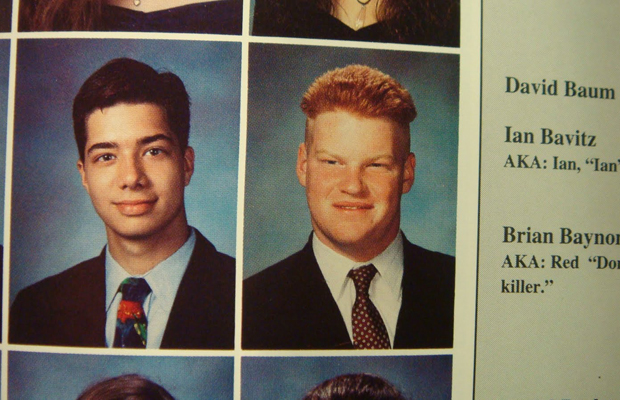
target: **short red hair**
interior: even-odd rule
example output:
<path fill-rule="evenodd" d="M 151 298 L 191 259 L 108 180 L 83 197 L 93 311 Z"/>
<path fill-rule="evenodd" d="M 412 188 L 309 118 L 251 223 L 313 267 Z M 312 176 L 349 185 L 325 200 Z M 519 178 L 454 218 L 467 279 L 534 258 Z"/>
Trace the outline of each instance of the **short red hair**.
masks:
<path fill-rule="evenodd" d="M 379 70 L 362 65 L 350 65 L 345 67 L 332 70 L 317 78 L 304 94 L 301 104 L 301 108 L 308 118 L 312 119 L 321 113 L 330 111 L 343 110 L 365 117 L 388 118 L 407 128 L 411 122 L 416 118 L 417 112 L 412 98 L 408 91 L 397 81 Z"/>

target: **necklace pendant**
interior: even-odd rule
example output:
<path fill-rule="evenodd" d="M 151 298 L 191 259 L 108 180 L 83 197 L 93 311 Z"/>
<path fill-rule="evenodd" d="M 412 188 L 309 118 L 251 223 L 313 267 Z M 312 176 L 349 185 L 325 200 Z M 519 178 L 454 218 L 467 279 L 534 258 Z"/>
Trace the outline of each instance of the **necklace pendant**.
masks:
<path fill-rule="evenodd" d="M 134 6 L 138 7 L 141 3 L 141 0 L 133 0 L 133 2 Z"/>
<path fill-rule="evenodd" d="M 354 26 L 354 30 L 358 30 L 364 26 L 365 20 L 366 9 L 366 5 L 363 5 L 357 17 Z"/>

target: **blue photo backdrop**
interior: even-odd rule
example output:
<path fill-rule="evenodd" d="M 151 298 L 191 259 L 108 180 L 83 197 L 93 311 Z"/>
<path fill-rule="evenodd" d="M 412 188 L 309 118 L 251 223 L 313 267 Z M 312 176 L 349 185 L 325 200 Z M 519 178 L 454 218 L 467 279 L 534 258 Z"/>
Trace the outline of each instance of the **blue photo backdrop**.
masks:
<path fill-rule="evenodd" d="M 419 114 L 411 126 L 411 149 L 416 155 L 415 183 L 411 191 L 402 198 L 401 228 L 410 241 L 425 248 L 455 255 L 456 224 L 459 85 L 459 55 L 340 48 L 252 44 L 250 48 L 246 180 L 244 228 L 244 277 L 250 276 L 301 249 L 307 240 L 311 227 L 304 189 L 298 182 L 295 172 L 297 150 L 304 137 L 305 116 L 299 107 L 303 94 L 315 79 L 329 70 L 351 64 L 363 64 L 376 68 L 393 77 L 411 92 Z"/>
<path fill-rule="evenodd" d="M 78 155 L 73 136 L 72 119 L 72 101 L 82 83 L 96 70 L 112 58 L 129 57 L 146 63 L 156 69 L 173 72 L 183 80 L 192 100 L 190 142 L 196 153 L 196 169 L 190 184 L 186 189 L 186 206 L 189 223 L 201 231 L 222 252 L 235 256 L 240 94 L 241 43 L 156 40 L 35 40 L 18 40 L 13 170 L 11 270 L 11 299 L 25 286 L 99 254 L 106 242 L 104 225 L 93 209 L 90 199 L 81 184 L 76 165 Z"/>
<path fill-rule="evenodd" d="M 43 399 L 50 400 L 61 400 L 74 399 L 89 386 L 106 379 L 126 374 L 138 374 L 165 388 L 174 398 L 188 400 L 201 400 L 206 398 L 214 400 L 228 400 L 233 398 L 233 367 L 234 361 L 232 357 L 176 357 L 130 356 L 63 354 L 19 352 L 13 351 L 9 353 L 9 398 L 17 400 Z"/>
<path fill-rule="evenodd" d="M 380 376 L 396 386 L 407 399 L 446 400 L 451 399 L 452 363 L 452 356 L 447 355 L 439 356 L 414 356 L 330 357 L 246 357 L 242 359 L 242 400 L 270 400 L 274 399 L 299 400 L 310 390 L 325 380 L 344 374 L 368 373 Z"/>

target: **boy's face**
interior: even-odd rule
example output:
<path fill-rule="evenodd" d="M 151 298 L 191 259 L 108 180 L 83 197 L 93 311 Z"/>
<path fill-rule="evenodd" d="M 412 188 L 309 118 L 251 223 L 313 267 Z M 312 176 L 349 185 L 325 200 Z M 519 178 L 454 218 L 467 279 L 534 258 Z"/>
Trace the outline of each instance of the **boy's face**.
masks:
<path fill-rule="evenodd" d="M 314 232 L 321 241 L 339 253 L 359 261 L 366 261 L 381 253 L 398 234 L 400 227 L 400 195 L 409 191 L 414 181 L 415 159 L 408 149 L 404 149 L 406 141 L 401 127 L 389 119 L 361 117 L 346 111 L 331 111 L 322 113 L 308 123 L 309 134 L 308 142 L 301 145 L 298 153 L 297 174 L 300 182 L 305 188 Z"/>
<path fill-rule="evenodd" d="M 84 161 L 78 161 L 78 169 L 81 175 L 82 183 L 89 195 L 96 211 L 104 222 L 109 240 L 111 235 L 127 239 L 141 239 L 159 235 L 175 234 L 175 229 L 186 229 L 184 202 L 184 188 L 189 184 L 194 168 L 194 154 L 192 148 L 181 150 L 176 136 L 169 127 L 163 110 L 155 104 L 134 104 L 120 103 L 110 107 L 93 111 L 86 119 L 86 140 Z"/>

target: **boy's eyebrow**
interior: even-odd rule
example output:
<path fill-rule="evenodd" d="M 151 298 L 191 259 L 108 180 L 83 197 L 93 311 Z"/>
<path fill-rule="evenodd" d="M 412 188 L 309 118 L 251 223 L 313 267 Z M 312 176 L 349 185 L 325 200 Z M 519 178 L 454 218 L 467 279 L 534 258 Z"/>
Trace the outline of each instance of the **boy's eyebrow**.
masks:
<path fill-rule="evenodd" d="M 87 154 L 89 154 L 96 150 L 103 149 L 111 149 L 118 148 L 118 144 L 113 142 L 99 142 L 101 143 L 96 143 L 87 149 Z"/>
<path fill-rule="evenodd" d="M 166 141 L 174 145 L 174 140 L 170 136 L 163 134 L 154 134 L 156 135 L 147 136 L 142 138 L 137 142 L 141 145 L 146 145 L 157 141 L 162 140 Z M 114 142 L 99 142 L 101 143 L 96 143 L 91 146 L 87 149 L 87 155 L 96 150 L 103 149 L 114 149 L 119 147 L 118 143 Z"/>
<path fill-rule="evenodd" d="M 144 145 L 152 143 L 157 141 L 162 140 L 169 142 L 169 143 L 174 144 L 174 140 L 169 136 L 165 134 L 162 133 L 154 135 L 145 137 L 140 139 L 139 142 L 140 145 Z"/>

